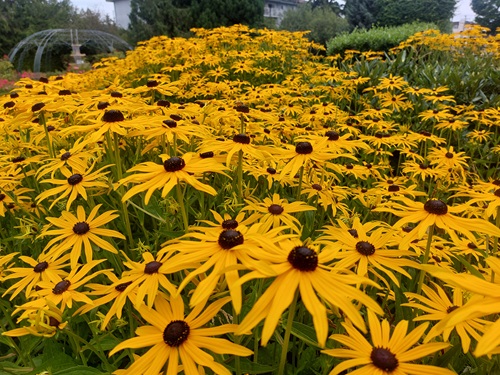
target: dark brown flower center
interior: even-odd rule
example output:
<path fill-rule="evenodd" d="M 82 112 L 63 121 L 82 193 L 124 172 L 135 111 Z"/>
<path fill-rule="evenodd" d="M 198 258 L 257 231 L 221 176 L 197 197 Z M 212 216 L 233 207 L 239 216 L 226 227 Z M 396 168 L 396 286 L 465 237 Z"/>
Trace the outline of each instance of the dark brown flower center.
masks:
<path fill-rule="evenodd" d="M 101 110 L 105 109 L 110 105 L 109 102 L 101 101 L 99 103 L 98 101 L 97 107 L 100 111 Z"/>
<path fill-rule="evenodd" d="M 373 364 L 380 369 L 387 372 L 392 372 L 397 368 L 399 363 L 396 357 L 389 349 L 377 347 L 378 348 L 373 348 L 370 357 Z"/>
<path fill-rule="evenodd" d="M 327 131 L 325 134 L 326 137 L 328 137 L 328 140 L 331 141 L 335 141 L 339 139 L 340 137 L 339 133 L 338 133 L 335 131 Z"/>
<path fill-rule="evenodd" d="M 317 268 L 318 264 L 318 257 L 317 253 L 313 250 L 305 246 L 297 246 L 291 250 L 289 254 L 287 259 L 290 264 L 296 269 L 303 271 L 313 271 Z"/>
<path fill-rule="evenodd" d="M 388 191 L 391 192 L 398 192 L 400 190 L 399 186 L 395 185 L 392 185 L 388 186 Z"/>
<path fill-rule="evenodd" d="M 154 80 L 149 80 L 146 84 L 146 86 L 152 88 L 150 87 L 155 87 L 159 85 L 158 81 Z"/>
<path fill-rule="evenodd" d="M 214 157 L 214 152 L 210 151 L 202 153 L 199 154 L 200 158 L 204 159 L 206 158 L 210 158 Z"/>
<path fill-rule="evenodd" d="M 447 205 L 442 201 L 438 199 L 434 199 L 432 200 L 428 200 L 424 205 L 424 209 L 429 213 L 437 215 L 443 215 L 447 214 L 448 210 Z"/>
<path fill-rule="evenodd" d="M 309 154 L 313 152 L 313 147 L 310 142 L 300 142 L 296 144 L 295 148 L 295 152 L 299 154 Z"/>
<path fill-rule="evenodd" d="M 36 273 L 40 273 L 47 269 L 48 267 L 48 262 L 44 261 L 37 264 L 33 269 L 34 272 Z"/>
<path fill-rule="evenodd" d="M 0 193 L 0 202 L 4 200 L 6 197 L 6 195 L 2 193 Z"/>
<path fill-rule="evenodd" d="M 157 261 L 151 261 L 145 265 L 144 272 L 145 274 L 149 274 L 150 275 L 156 273 L 158 273 L 159 269 L 162 265 L 162 263 Z"/>
<path fill-rule="evenodd" d="M 170 102 L 167 100 L 161 100 L 163 99 L 157 101 L 157 103 L 158 106 L 166 107 L 170 107 Z"/>
<path fill-rule="evenodd" d="M 238 245 L 240 245 L 244 243 L 244 237 L 242 233 L 233 229 L 227 229 L 223 231 L 222 231 L 218 239 L 218 243 L 223 249 L 228 250 L 229 250 Z"/>
<path fill-rule="evenodd" d="M 115 286 L 115 290 L 119 292 L 122 292 L 133 282 L 131 281 L 123 283 L 122 283 Z"/>
<path fill-rule="evenodd" d="M 163 166 L 164 164 L 164 169 L 168 172 L 174 172 L 182 170 L 185 166 L 185 162 L 182 158 L 174 156 L 164 161 Z"/>
<path fill-rule="evenodd" d="M 52 293 L 57 295 L 61 294 L 66 291 L 67 291 L 71 284 L 72 283 L 68 280 L 62 280 L 55 285 L 52 291 Z"/>
<path fill-rule="evenodd" d="M 276 174 L 277 173 L 276 169 L 269 167 L 266 170 L 266 172 L 272 175 Z"/>
<path fill-rule="evenodd" d="M 50 318 L 49 316 L 49 326 L 54 327 L 58 327 L 60 323 L 57 319 L 51 316 Z"/>
<path fill-rule="evenodd" d="M 447 152 L 445 155 L 446 158 L 452 159 L 454 156 L 454 154 L 450 152 Z"/>
<path fill-rule="evenodd" d="M 79 222 L 73 225 L 73 232 L 78 235 L 83 235 L 87 233 L 90 229 L 89 224 L 85 222 Z"/>
<path fill-rule="evenodd" d="M 459 306 L 454 305 L 452 306 L 451 306 L 447 308 L 447 312 L 448 314 L 459 308 Z"/>
<path fill-rule="evenodd" d="M 348 229 L 348 232 L 353 236 L 351 237 L 357 238 L 359 237 L 358 234 L 357 230 L 353 228 L 354 229 Z"/>
<path fill-rule="evenodd" d="M 72 185 L 72 186 L 76 185 L 82 181 L 83 180 L 83 176 L 80 174 L 75 174 L 71 176 L 67 179 L 68 184 Z"/>
<path fill-rule="evenodd" d="M 71 91 L 66 89 L 62 89 L 64 90 L 60 90 L 58 94 L 58 95 L 63 96 L 71 95 Z"/>
<path fill-rule="evenodd" d="M 116 98 L 122 98 L 123 96 L 123 94 L 117 91 L 114 91 L 110 93 L 110 96 Z"/>
<path fill-rule="evenodd" d="M 227 219 L 229 220 L 224 220 L 221 225 L 223 229 L 235 229 L 239 225 L 238 221 L 237 221 L 233 219 Z"/>
<path fill-rule="evenodd" d="M 107 112 L 106 110 L 102 118 L 102 121 L 107 122 L 120 122 L 125 120 L 122 112 L 118 110 L 108 110 Z"/>
<path fill-rule="evenodd" d="M 31 108 L 32 112 L 35 112 L 40 110 L 46 105 L 42 102 L 34 104 Z"/>
<path fill-rule="evenodd" d="M 172 347 L 177 347 L 181 345 L 185 341 L 186 341 L 190 333 L 190 327 L 185 321 L 181 320 L 174 320 L 169 323 L 165 329 L 163 333 L 163 339 L 166 344 Z"/>
<path fill-rule="evenodd" d="M 177 123 L 176 121 L 171 119 L 166 119 L 168 120 L 164 120 L 163 123 L 166 127 L 171 128 L 175 128 L 177 127 Z"/>
<path fill-rule="evenodd" d="M 500 197 L 500 189 L 496 189 L 494 193 L 495 196 Z"/>
<path fill-rule="evenodd" d="M 248 135 L 244 134 L 237 134 L 233 137 L 233 141 L 237 143 L 244 144 L 249 144 L 251 139 L 250 138 Z"/>
<path fill-rule="evenodd" d="M 316 190 L 318 191 L 322 191 L 322 189 L 323 189 L 321 185 L 317 184 L 312 184 L 312 186 L 311 187 Z"/>
<path fill-rule="evenodd" d="M 27 159 L 23 156 L 19 156 L 11 159 L 12 163 L 18 163 L 23 161 Z"/>
<path fill-rule="evenodd" d="M 70 152 L 66 152 L 62 154 L 60 158 L 61 161 L 65 161 L 69 159 L 71 157 L 71 153 Z"/>
<path fill-rule="evenodd" d="M 375 247 L 370 243 L 366 241 L 358 241 L 356 245 L 356 250 L 361 254 L 367 256 L 373 255 L 375 252 Z"/>
<path fill-rule="evenodd" d="M 271 204 L 268 208 L 268 212 L 272 214 L 273 215 L 279 215 L 283 213 L 284 212 L 284 208 L 282 206 L 275 204 Z"/>

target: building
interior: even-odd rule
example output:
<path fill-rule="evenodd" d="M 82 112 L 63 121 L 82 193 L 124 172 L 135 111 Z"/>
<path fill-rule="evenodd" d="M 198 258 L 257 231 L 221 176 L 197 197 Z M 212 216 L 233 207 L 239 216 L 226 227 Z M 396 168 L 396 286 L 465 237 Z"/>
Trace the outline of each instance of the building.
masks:
<path fill-rule="evenodd" d="M 131 10 L 131 0 L 105 0 L 114 3 L 115 17 L 115 21 L 117 26 L 124 29 L 128 29 L 129 23 L 129 17 Z"/>
<path fill-rule="evenodd" d="M 277 27 L 280 24 L 286 11 L 295 8 L 300 3 L 305 1 L 303 0 L 265 0 L 264 13 L 264 17 L 268 18 L 274 21 Z M 129 25 L 129 16 L 131 9 L 130 4 L 131 0 L 105 0 L 114 3 L 115 15 L 115 21 L 117 25 L 122 28 L 127 29 Z"/>
<path fill-rule="evenodd" d="M 289 10 L 294 9 L 297 5 L 304 1 L 296 0 L 266 0 L 264 8 L 264 17 L 274 21 L 275 25 L 278 27 L 283 19 L 285 12 Z"/>

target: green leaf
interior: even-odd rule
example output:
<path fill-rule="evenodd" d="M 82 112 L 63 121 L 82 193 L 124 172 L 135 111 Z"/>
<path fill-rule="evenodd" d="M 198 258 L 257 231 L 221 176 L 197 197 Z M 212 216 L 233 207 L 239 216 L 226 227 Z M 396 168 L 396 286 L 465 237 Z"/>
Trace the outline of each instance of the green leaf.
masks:
<path fill-rule="evenodd" d="M 263 374 L 272 373 L 277 370 L 278 366 L 277 363 L 275 366 L 265 365 L 253 362 L 246 358 L 240 358 L 240 369 L 242 373 L 247 374 Z M 234 359 L 228 366 L 232 370 L 233 374 L 235 372 Z"/>
<path fill-rule="evenodd" d="M 94 368 L 83 366 L 72 366 L 74 367 L 67 368 L 53 373 L 52 375 L 87 375 L 104 374 L 104 373 Z"/>
<path fill-rule="evenodd" d="M 319 348 L 316 335 L 314 328 L 298 322 L 293 322 L 291 332 L 291 334 L 298 338 L 305 343 L 312 346 Z"/>

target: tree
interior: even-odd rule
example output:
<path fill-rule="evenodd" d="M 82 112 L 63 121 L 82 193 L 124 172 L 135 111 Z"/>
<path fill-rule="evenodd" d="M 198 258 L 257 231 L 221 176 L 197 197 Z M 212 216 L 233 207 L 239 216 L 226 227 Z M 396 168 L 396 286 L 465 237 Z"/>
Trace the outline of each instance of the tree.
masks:
<path fill-rule="evenodd" d="M 475 20 L 478 24 L 491 30 L 493 34 L 496 34 L 496 29 L 500 27 L 500 0 L 472 0 L 471 5 L 473 10 L 476 14 Z"/>
<path fill-rule="evenodd" d="M 130 21 L 129 28 L 130 39 L 136 42 L 149 39 L 154 36 L 161 35 L 171 36 L 170 37 L 183 35 L 187 34 L 192 26 L 192 22 L 190 18 L 190 12 L 189 8 L 182 8 L 178 7 L 170 0 L 131 0 L 131 12 L 129 18 Z"/>
<path fill-rule="evenodd" d="M 310 3 L 313 9 L 320 7 L 330 7 L 333 12 L 338 15 L 339 15 L 343 14 L 343 10 L 341 6 L 337 1 L 333 0 L 311 0 Z"/>
<path fill-rule="evenodd" d="M 8 54 L 13 47 L 24 38 L 36 32 L 47 29 L 58 28 L 64 28 L 70 25 L 71 18 L 75 11 L 69 0 L 0 0 L 0 55 Z"/>
<path fill-rule="evenodd" d="M 343 10 L 351 28 L 351 29 L 358 28 L 363 28 L 367 29 L 371 27 L 377 20 L 378 7 L 378 0 L 346 0 L 345 5 Z"/>
<path fill-rule="evenodd" d="M 191 12 L 195 27 L 211 28 L 221 26 L 230 26 L 236 24 L 244 24 L 252 27 L 261 26 L 264 21 L 264 0 L 213 0 L 209 1 L 203 0 L 192 0 Z"/>
<path fill-rule="evenodd" d="M 454 14 L 456 8 L 457 0 L 376 0 L 378 7 L 376 21 L 379 26 L 396 26 L 417 21 L 430 23 L 434 23 L 441 28 L 447 30 L 450 26 L 450 21 Z"/>
<path fill-rule="evenodd" d="M 338 34 L 349 29 L 348 23 L 345 19 L 338 16 L 329 6 L 317 7 L 313 8 L 312 4 L 300 4 L 297 8 L 286 12 L 280 25 L 280 29 L 291 31 L 304 31 L 309 30 L 308 38 L 325 46 L 326 42 Z"/>

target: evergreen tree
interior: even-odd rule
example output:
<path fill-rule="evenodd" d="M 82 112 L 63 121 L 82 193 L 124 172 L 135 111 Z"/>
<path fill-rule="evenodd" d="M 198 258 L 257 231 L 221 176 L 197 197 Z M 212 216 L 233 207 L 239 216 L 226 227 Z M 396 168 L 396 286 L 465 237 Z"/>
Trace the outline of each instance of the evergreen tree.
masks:
<path fill-rule="evenodd" d="M 364 28 L 368 29 L 375 23 L 377 19 L 378 7 L 378 0 L 345 0 L 344 13 L 352 29 L 357 28 Z"/>
<path fill-rule="evenodd" d="M 475 22 L 482 26 L 490 29 L 494 35 L 496 33 L 496 29 L 500 27 L 500 0 L 472 0 L 471 5 L 473 10 L 476 14 Z"/>

